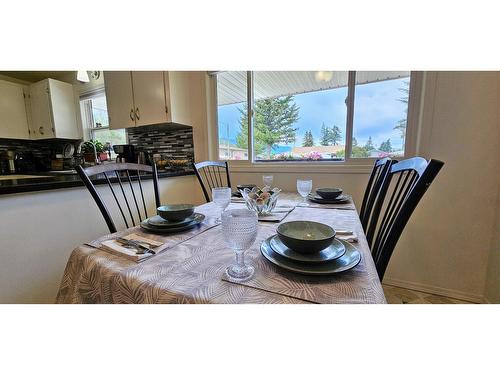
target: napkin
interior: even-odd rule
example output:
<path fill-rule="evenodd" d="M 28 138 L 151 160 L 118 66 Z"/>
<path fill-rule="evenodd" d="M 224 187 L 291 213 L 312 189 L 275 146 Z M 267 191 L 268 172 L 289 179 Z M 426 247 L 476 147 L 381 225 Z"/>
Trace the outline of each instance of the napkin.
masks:
<path fill-rule="evenodd" d="M 136 254 L 136 249 L 132 248 L 128 248 L 116 241 L 117 240 L 112 239 L 112 240 L 103 241 L 101 245 L 101 249 L 119 255 L 126 257 L 128 259 L 138 262 L 142 261 L 156 254 L 151 253 L 143 254 Z M 150 245 L 152 250 L 155 250 L 157 253 L 164 249 L 158 249 L 158 251 L 155 249 L 160 247 L 163 243 L 132 233 L 123 237 L 125 239 L 130 240 L 134 240 L 144 242 Z"/>

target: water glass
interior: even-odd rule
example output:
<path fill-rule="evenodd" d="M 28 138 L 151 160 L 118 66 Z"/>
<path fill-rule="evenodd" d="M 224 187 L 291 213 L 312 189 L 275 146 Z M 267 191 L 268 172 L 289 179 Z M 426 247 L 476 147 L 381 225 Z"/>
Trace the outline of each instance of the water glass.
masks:
<path fill-rule="evenodd" d="M 212 199 L 214 203 L 218 206 L 221 212 L 221 217 L 223 212 L 231 202 L 231 189 L 227 187 L 221 187 L 219 188 L 212 188 Z M 220 216 L 216 221 L 217 225 L 218 224 L 222 223 L 221 218 Z"/>
<path fill-rule="evenodd" d="M 228 247 L 232 248 L 236 255 L 236 263 L 230 266 L 226 270 L 226 275 L 230 281 L 245 281 L 251 279 L 254 273 L 254 268 L 250 265 L 245 264 L 244 257 L 244 253 L 256 240 L 258 228 L 258 217 L 256 212 L 245 209 L 231 209 L 222 213 L 222 231 L 225 242 Z"/>
<path fill-rule="evenodd" d="M 299 205 L 302 206 L 306 206 L 310 205 L 306 202 L 306 197 L 311 193 L 312 189 L 312 180 L 299 180 L 301 179 L 297 180 L 297 189 L 298 193 L 302 196 L 303 200 L 303 202 Z"/>
<path fill-rule="evenodd" d="M 273 175 L 263 175 L 263 183 L 265 187 L 271 187 L 273 183 Z"/>

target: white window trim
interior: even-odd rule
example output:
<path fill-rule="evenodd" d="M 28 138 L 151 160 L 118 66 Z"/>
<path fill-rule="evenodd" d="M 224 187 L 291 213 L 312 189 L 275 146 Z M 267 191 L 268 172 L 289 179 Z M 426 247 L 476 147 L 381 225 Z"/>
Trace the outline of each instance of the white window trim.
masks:
<path fill-rule="evenodd" d="M 370 173 L 376 158 L 354 158 L 350 157 L 352 146 L 352 139 L 355 84 L 355 71 L 349 71 L 348 86 L 348 99 L 346 126 L 346 158 L 342 161 L 303 161 L 293 162 L 273 161 L 259 162 L 253 160 L 253 71 L 247 71 L 247 102 L 249 119 L 248 142 L 248 160 L 227 160 L 232 171 L 236 172 L 259 173 L 271 172 L 276 173 L 306 173 L 310 172 L 322 174 L 333 173 L 349 174 Z M 416 156 L 418 136 L 419 132 L 423 90 L 423 84 L 426 72 L 412 71 L 410 77 L 410 84 L 404 157 L 398 157 L 392 158 L 398 160 Z M 226 161 L 219 159 L 217 104 L 217 79 L 216 74 L 210 74 L 213 83 L 211 92 L 214 97 L 212 112 L 214 146 L 209 153 L 214 160 Z"/>

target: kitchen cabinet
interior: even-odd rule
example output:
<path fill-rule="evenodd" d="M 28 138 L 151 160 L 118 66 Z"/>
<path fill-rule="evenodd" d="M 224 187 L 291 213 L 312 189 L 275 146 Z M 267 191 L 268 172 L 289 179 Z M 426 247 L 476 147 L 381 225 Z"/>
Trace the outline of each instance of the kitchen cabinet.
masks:
<path fill-rule="evenodd" d="M 186 116 L 186 111 L 189 111 L 189 81 L 182 77 L 183 72 L 139 71 L 132 72 L 104 72 L 105 88 L 110 125 L 110 129 L 117 129 L 148 125 L 171 123 L 190 124 L 185 122 Z"/>
<path fill-rule="evenodd" d="M 73 87 L 71 84 L 51 79 L 46 79 L 30 85 L 31 128 L 31 135 L 33 139 L 61 138 L 64 139 L 78 139 L 81 137 L 77 122 L 76 105 Z"/>
<path fill-rule="evenodd" d="M 132 127 L 136 126 L 134 100 L 132 86 L 132 77 L 131 72 L 113 71 L 111 72 L 104 72 L 105 89 L 106 97 L 106 102 L 109 119 L 109 127 L 112 129 L 119 129 Z"/>
<path fill-rule="evenodd" d="M 0 81 L 0 138 L 26 139 L 30 139 L 28 120 L 24 94 L 25 86 L 18 84 L 5 81 Z"/>
<path fill-rule="evenodd" d="M 170 122 L 167 116 L 163 72 L 159 71 L 139 71 L 137 72 L 132 72 L 132 79 L 133 93 L 135 106 L 136 126 L 156 124 Z"/>

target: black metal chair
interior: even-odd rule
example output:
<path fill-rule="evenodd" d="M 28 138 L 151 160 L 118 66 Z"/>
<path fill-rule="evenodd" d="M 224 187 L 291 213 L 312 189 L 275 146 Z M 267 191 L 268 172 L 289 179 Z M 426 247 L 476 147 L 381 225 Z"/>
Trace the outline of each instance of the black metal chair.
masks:
<path fill-rule="evenodd" d="M 206 201 L 209 202 L 211 201 L 211 189 L 215 187 L 227 187 L 231 188 L 231 184 L 230 180 L 228 164 L 227 162 L 210 161 L 202 161 L 204 162 L 194 163 L 193 164 L 195 172 L 204 194 Z"/>
<path fill-rule="evenodd" d="M 364 230 L 366 232 L 376 198 L 380 190 L 382 183 L 390 168 L 397 161 L 387 157 L 385 158 L 376 160 L 368 181 L 368 183 L 365 191 L 359 216 Z M 369 244 L 371 244 L 371 238 L 367 237 Z"/>
<path fill-rule="evenodd" d="M 141 172 L 151 173 L 154 190 L 156 207 L 161 206 L 159 196 L 157 170 L 155 165 L 151 166 L 142 164 L 126 163 L 110 163 L 108 164 L 98 165 L 86 168 L 85 169 L 80 166 L 75 167 L 77 172 L 94 199 L 105 220 L 108 227 L 111 233 L 115 233 L 117 230 L 114 222 L 103 200 L 96 189 L 93 181 L 90 177 L 102 174 L 104 179 L 109 187 L 120 212 L 126 227 L 129 228 L 128 216 L 130 217 L 130 224 L 134 226 L 140 223 L 143 219 L 140 206 L 142 204 L 144 211 L 144 219 L 148 217 L 141 176 Z M 129 215 L 126 214 L 124 208 L 120 202 L 112 184 L 117 182 L 125 203 Z M 137 196 L 132 182 L 131 171 L 133 177 L 137 176 L 138 187 Z M 130 188 L 130 194 L 126 194 L 122 177 L 126 187 L 127 181 Z M 138 202 L 137 197 L 140 193 L 142 200 Z M 133 199 L 134 207 L 131 201 L 129 205 L 129 198 Z M 136 224 L 136 217 L 139 221 Z"/>
<path fill-rule="evenodd" d="M 392 165 L 383 182 L 374 207 L 368 228 L 367 236 L 373 239 L 371 250 L 380 280 L 382 280 L 394 249 L 411 215 L 426 191 L 444 164 L 442 161 L 432 159 L 428 161 L 420 156 L 404 160 Z"/>

